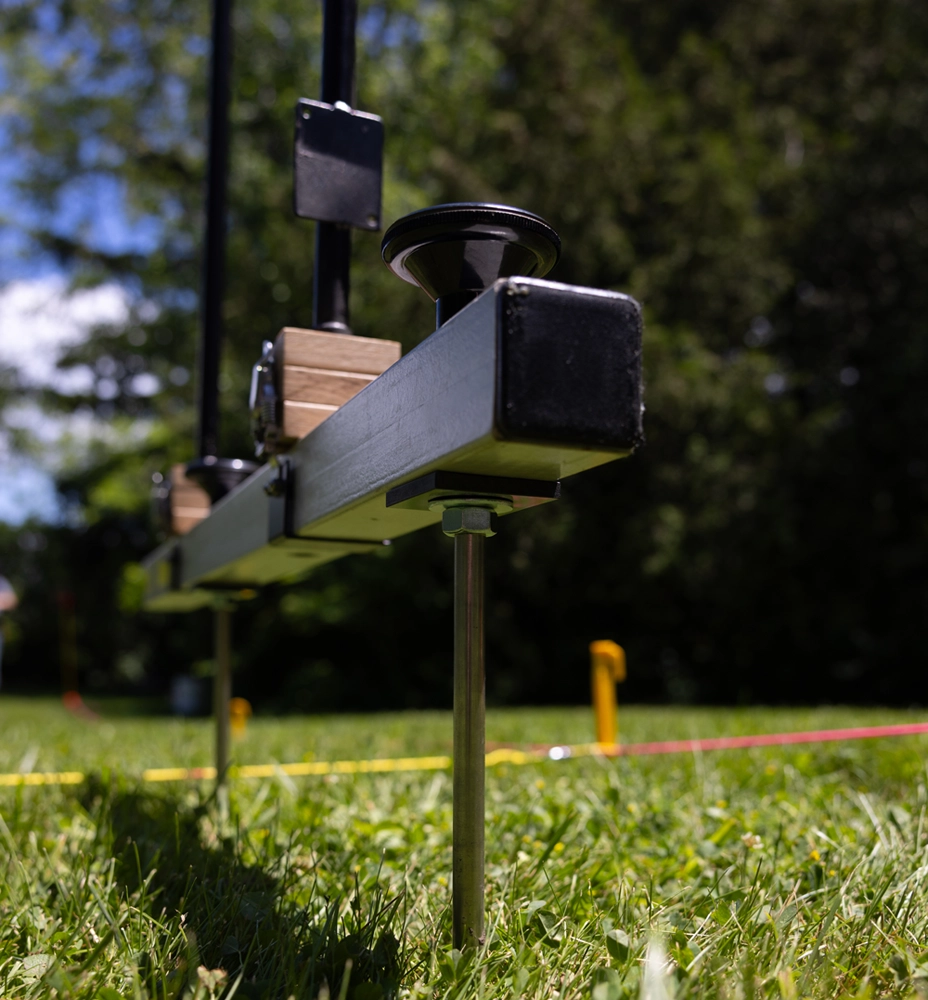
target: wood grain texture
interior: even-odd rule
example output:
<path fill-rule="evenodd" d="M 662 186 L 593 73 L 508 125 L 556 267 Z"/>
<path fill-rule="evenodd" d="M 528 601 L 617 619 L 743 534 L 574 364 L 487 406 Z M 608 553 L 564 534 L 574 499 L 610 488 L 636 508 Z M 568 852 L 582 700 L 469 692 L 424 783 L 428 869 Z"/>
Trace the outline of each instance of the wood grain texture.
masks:
<path fill-rule="evenodd" d="M 187 508 L 181 508 L 180 510 L 172 512 L 172 533 L 178 535 L 184 535 L 204 519 L 208 512 L 191 514 Z"/>
<path fill-rule="evenodd" d="M 283 402 L 283 423 L 281 436 L 284 443 L 294 442 L 312 431 L 339 407 L 350 399 L 400 358 L 401 346 L 398 342 L 329 333 L 314 330 L 286 327 L 280 331 L 275 344 L 275 352 L 280 381 L 279 389 Z"/>
<path fill-rule="evenodd" d="M 398 342 L 296 328 L 285 327 L 279 333 L 275 343 L 275 355 L 278 364 L 372 375 L 377 376 L 400 359 L 401 346 Z"/>
<path fill-rule="evenodd" d="M 318 426 L 328 417 L 337 410 L 339 406 L 296 401 L 285 400 L 283 406 L 283 434 L 284 438 L 300 439 Z"/>
<path fill-rule="evenodd" d="M 209 497 L 202 495 L 202 491 L 198 489 L 182 488 L 172 487 L 171 498 L 172 496 L 172 506 L 193 509 L 208 510 L 210 506 Z"/>
<path fill-rule="evenodd" d="M 170 501 L 171 509 L 171 533 L 180 535 L 185 534 L 198 523 L 209 515 L 211 503 L 208 494 L 192 480 L 187 477 L 184 464 L 177 464 L 172 467 L 170 475 L 171 483 Z"/>
<path fill-rule="evenodd" d="M 333 405 L 340 406 L 371 382 L 377 376 L 343 371 L 328 371 L 318 368 L 310 368 L 287 365 L 283 367 L 282 380 L 282 395 L 285 400 Z"/>

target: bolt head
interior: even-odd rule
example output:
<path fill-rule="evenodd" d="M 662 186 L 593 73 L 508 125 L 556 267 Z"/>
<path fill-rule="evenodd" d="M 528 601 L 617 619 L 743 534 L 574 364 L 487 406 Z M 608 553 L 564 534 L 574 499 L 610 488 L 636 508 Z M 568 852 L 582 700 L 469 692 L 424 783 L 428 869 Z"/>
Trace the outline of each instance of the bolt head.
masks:
<path fill-rule="evenodd" d="M 478 507 L 456 507 L 444 510 L 442 517 L 442 529 L 445 535 L 452 537 L 461 534 L 476 534 L 490 537 L 496 534 L 495 525 L 496 517 L 491 509 Z"/>

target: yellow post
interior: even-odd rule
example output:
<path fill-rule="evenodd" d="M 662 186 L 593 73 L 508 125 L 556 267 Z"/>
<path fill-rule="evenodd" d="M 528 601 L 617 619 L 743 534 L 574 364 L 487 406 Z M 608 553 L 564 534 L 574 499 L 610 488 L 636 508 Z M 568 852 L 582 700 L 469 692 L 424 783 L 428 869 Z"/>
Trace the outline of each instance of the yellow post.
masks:
<path fill-rule="evenodd" d="M 592 696 L 596 729 L 596 743 L 613 746 L 618 742 L 617 704 L 615 685 L 626 678 L 626 660 L 623 648 L 611 640 L 600 640 L 590 643 Z"/>
<path fill-rule="evenodd" d="M 231 730 L 233 737 L 240 738 L 245 735 L 248 720 L 252 713 L 252 709 L 250 704 L 246 699 L 239 697 L 232 697 L 229 702 L 229 713 L 231 726 Z"/>

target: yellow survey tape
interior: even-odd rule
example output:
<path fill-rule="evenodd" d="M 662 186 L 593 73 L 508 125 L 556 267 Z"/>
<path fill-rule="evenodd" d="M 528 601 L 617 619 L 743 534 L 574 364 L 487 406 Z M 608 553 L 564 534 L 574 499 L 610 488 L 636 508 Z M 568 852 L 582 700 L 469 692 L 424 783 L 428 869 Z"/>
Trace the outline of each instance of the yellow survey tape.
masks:
<path fill-rule="evenodd" d="M 51 772 L 47 773 L 5 774 L 0 774 L 0 786 L 39 785 L 59 785 L 78 784 L 84 781 L 85 775 L 80 772 Z"/>
<path fill-rule="evenodd" d="M 440 770 L 451 767 L 451 758 L 447 756 L 433 756 L 433 757 L 303 762 L 288 764 L 244 765 L 230 767 L 229 776 L 235 778 L 262 778 L 283 775 L 292 776 L 321 776 L 333 774 L 346 774 L 409 771 Z M 216 772 L 215 767 L 189 768 L 148 769 L 142 775 L 143 781 L 154 782 L 193 779 L 215 780 Z"/>
<path fill-rule="evenodd" d="M 559 761 L 574 757 L 597 757 L 601 759 L 671 753 L 694 753 L 698 751 L 780 746 L 862 739 L 877 737 L 928 734 L 928 722 L 881 726 L 786 733 L 781 733 L 630 744 L 600 743 L 539 747 L 526 751 L 503 747 L 492 750 L 485 757 L 486 767 L 502 764 L 525 765 L 549 760 Z M 283 764 L 230 766 L 229 778 L 262 778 L 279 776 L 318 776 L 347 774 L 446 770 L 452 766 L 451 756 L 440 756 L 361 760 L 320 761 Z M 49 772 L 51 773 L 0 774 L 0 787 L 80 784 L 86 777 L 81 772 Z M 144 782 L 196 780 L 215 780 L 215 767 L 147 769 L 141 775 Z"/>
<path fill-rule="evenodd" d="M 268 778 L 284 775 L 291 777 L 371 773 L 431 771 L 451 769 L 452 757 L 445 755 L 432 756 L 385 759 L 318 761 L 283 764 L 241 765 L 229 767 L 229 777 L 245 779 Z M 571 756 L 587 756 L 601 750 L 596 744 L 587 746 L 559 747 L 560 754 L 550 751 L 524 751 L 507 748 L 495 749 L 486 754 L 486 766 L 491 767 L 503 764 L 524 765 Z M 0 786 L 68 785 L 81 783 L 86 777 L 82 772 L 45 772 L 47 773 L 0 774 Z M 144 770 L 140 778 L 145 782 L 162 782 L 196 780 L 216 780 L 216 768 L 211 766 L 190 768 L 157 768 Z"/>

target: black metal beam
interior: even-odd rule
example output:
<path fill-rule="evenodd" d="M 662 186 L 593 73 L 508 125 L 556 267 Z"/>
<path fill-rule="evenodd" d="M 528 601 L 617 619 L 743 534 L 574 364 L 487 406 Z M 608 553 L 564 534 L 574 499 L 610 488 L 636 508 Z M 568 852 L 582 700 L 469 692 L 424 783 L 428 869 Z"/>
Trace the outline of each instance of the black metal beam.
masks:
<path fill-rule="evenodd" d="M 501 492 L 511 497 L 513 512 L 556 496 L 555 482 L 628 454 L 641 440 L 641 324 L 638 304 L 621 294 L 566 286 L 537 279 L 513 278 L 499 281 L 320 424 L 274 467 L 266 465 L 224 498 L 187 535 L 167 543 L 148 558 L 147 610 L 184 611 L 210 603 L 212 591 L 251 588 L 297 577 L 324 563 L 441 521 L 441 509 L 416 499 L 423 495 Z M 438 475 L 405 491 L 403 485 L 433 473 Z"/>

